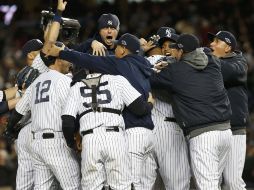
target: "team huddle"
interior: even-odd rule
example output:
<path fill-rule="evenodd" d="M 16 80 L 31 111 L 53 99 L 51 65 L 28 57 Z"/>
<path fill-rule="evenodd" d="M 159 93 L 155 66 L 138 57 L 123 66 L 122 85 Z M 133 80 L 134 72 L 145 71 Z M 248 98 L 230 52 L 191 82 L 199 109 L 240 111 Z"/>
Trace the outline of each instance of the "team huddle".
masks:
<path fill-rule="evenodd" d="M 62 20 L 62 13 L 65 9 L 67 2 L 58 0 L 57 10 L 52 21 L 45 30 L 44 43 L 37 39 L 30 40 L 22 47 L 22 56 L 26 58 L 27 66 L 19 72 L 17 79 L 17 87 L 0 92 L 2 101 L 0 107 L 1 114 L 13 109 L 4 134 L 6 138 L 17 140 L 18 169 L 16 179 L 16 190 L 37 189 L 67 189 L 100 190 L 104 189 L 125 190 L 189 190 L 192 177 L 198 190 L 218 190 L 222 188 L 233 190 L 245 190 L 245 184 L 242 178 L 246 147 L 246 125 L 248 117 L 248 101 L 246 88 L 247 76 L 247 62 L 241 52 L 237 50 L 237 42 L 233 34 L 228 31 L 220 31 L 216 34 L 208 33 L 207 37 L 210 41 L 210 47 L 200 47 L 199 39 L 193 34 L 179 34 L 171 27 L 160 27 L 156 34 L 146 40 L 126 32 L 116 41 L 121 23 L 115 14 L 102 14 L 98 21 L 98 30 L 94 37 L 80 44 L 74 44 L 57 41 Z"/>

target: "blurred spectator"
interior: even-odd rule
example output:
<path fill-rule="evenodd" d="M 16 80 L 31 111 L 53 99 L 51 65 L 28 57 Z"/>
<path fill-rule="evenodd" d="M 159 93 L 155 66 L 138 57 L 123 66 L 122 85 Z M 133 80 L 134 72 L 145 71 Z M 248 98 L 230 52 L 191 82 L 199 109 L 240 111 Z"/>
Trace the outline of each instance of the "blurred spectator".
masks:
<path fill-rule="evenodd" d="M 10 187 L 15 188 L 15 171 L 16 169 L 13 164 L 9 158 L 9 155 L 6 149 L 1 149 L 0 147 L 0 190 L 3 187 Z M 2 147 L 6 146 L 4 144 L 4 141 L 1 140 L 0 143 L 1 143 L 0 146 Z"/>

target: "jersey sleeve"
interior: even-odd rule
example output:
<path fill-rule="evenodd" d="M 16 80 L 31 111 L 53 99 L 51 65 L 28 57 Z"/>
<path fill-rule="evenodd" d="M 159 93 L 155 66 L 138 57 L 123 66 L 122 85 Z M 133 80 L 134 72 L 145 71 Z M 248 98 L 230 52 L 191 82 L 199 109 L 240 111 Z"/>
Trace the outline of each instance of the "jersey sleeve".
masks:
<path fill-rule="evenodd" d="M 76 85 L 72 86 L 69 91 L 68 98 L 65 105 L 63 109 L 62 115 L 69 115 L 75 117 L 78 113 L 78 109 L 80 96 L 78 92 L 79 92 L 79 88 L 76 83 Z"/>
<path fill-rule="evenodd" d="M 166 56 L 158 55 L 152 55 L 154 56 L 150 56 L 146 58 L 150 63 L 150 64 L 154 66 L 158 61 L 164 57 Z"/>
<path fill-rule="evenodd" d="M 43 73 L 49 71 L 49 68 L 46 66 L 41 58 L 40 54 L 38 54 L 33 61 L 31 66 L 36 69 L 41 73 Z"/>
<path fill-rule="evenodd" d="M 128 80 L 121 76 L 117 76 L 119 77 L 118 80 L 119 85 L 121 89 L 120 90 L 123 101 L 127 107 L 130 104 L 140 96 L 142 95 L 130 84 Z"/>
<path fill-rule="evenodd" d="M 22 97 L 18 103 L 17 103 L 15 108 L 17 112 L 23 115 L 26 115 L 27 112 L 31 110 L 31 89 L 32 91 L 31 87 L 33 86 L 29 86 Z"/>

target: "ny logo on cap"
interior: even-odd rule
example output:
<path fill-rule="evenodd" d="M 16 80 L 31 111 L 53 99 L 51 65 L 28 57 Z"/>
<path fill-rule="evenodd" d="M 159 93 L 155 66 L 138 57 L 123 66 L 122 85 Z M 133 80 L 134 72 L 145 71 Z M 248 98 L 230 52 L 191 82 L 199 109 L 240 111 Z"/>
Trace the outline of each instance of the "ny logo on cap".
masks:
<path fill-rule="evenodd" d="M 182 44 L 177 44 L 177 45 L 181 50 L 184 46 Z"/>
<path fill-rule="evenodd" d="M 108 25 L 112 25 L 113 24 L 112 20 L 108 20 L 107 23 Z"/>
<path fill-rule="evenodd" d="M 123 41 L 122 39 L 121 44 L 125 46 L 127 45 L 127 42 L 124 40 Z"/>
<path fill-rule="evenodd" d="M 225 38 L 225 41 L 230 44 L 231 44 L 231 42 L 229 38 Z"/>
<path fill-rule="evenodd" d="M 171 33 L 170 29 L 167 29 L 165 32 L 167 37 L 171 37 Z"/>

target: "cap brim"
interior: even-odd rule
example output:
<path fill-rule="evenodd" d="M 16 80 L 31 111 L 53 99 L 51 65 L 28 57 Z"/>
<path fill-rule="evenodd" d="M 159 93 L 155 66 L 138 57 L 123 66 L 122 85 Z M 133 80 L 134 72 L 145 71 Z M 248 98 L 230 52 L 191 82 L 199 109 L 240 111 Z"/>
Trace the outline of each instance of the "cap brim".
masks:
<path fill-rule="evenodd" d="M 174 34 L 172 33 L 170 37 L 166 37 L 166 36 L 159 39 L 158 42 L 159 46 L 162 46 L 163 43 L 168 40 L 175 42 L 177 42 L 177 40 L 179 36 L 180 35 Z"/>
<path fill-rule="evenodd" d="M 213 41 L 216 36 L 215 34 L 208 32 L 207 35 L 207 37 L 209 41 Z"/>
<path fill-rule="evenodd" d="M 175 49 L 179 49 L 178 45 L 176 44 L 178 43 L 173 43 L 169 45 L 170 48 Z"/>

